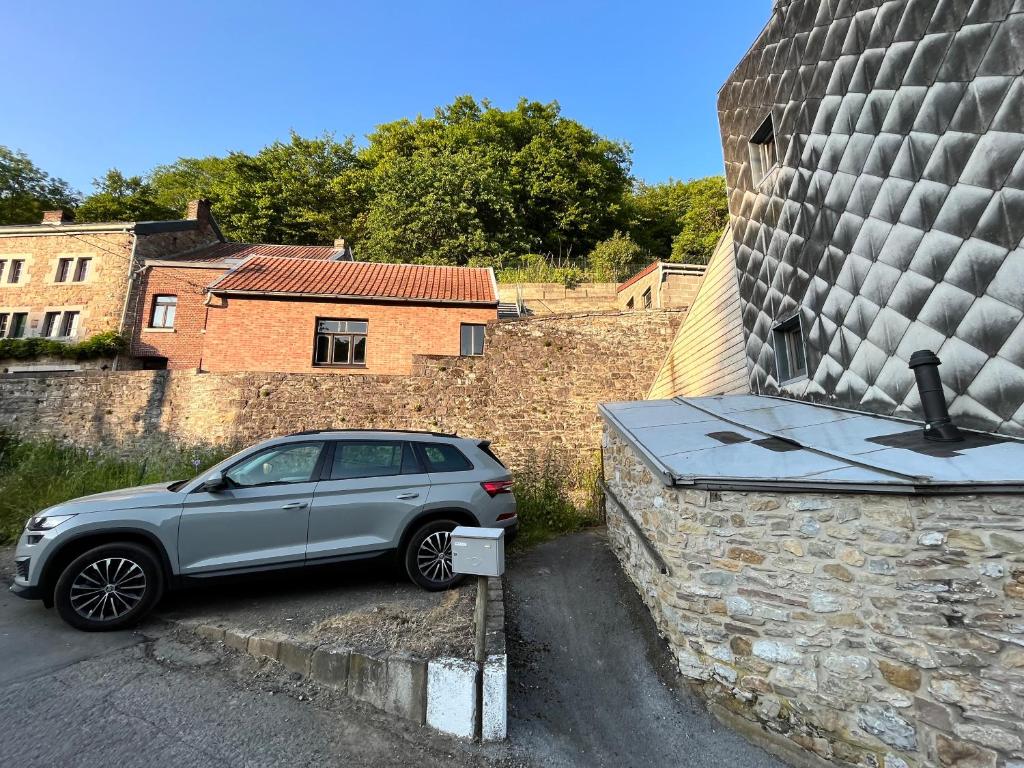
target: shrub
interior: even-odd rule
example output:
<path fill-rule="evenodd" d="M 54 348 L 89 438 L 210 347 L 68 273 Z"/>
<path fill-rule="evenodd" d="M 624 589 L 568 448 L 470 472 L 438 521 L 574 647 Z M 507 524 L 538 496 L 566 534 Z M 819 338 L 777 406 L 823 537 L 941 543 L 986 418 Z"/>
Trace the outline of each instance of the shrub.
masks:
<path fill-rule="evenodd" d="M 124 351 L 128 347 L 125 339 L 115 332 L 109 331 L 94 335 L 80 342 L 75 343 L 63 342 L 52 339 L 39 337 L 21 338 L 0 338 L 0 359 L 15 359 L 24 360 L 45 357 L 54 357 L 77 360 L 85 360 L 106 357 L 112 357 Z"/>
<path fill-rule="evenodd" d="M 166 448 L 144 458 L 124 459 L 103 451 L 75 448 L 52 441 L 31 442 L 0 435 L 0 544 L 11 543 L 19 536 L 27 518 L 50 506 L 80 496 L 143 484 L 190 478 L 219 461 L 230 453 L 229 449 L 220 447 Z"/>
<path fill-rule="evenodd" d="M 548 452 L 530 456 L 521 468 L 514 473 L 514 491 L 517 499 L 520 530 L 514 546 L 529 546 L 568 533 L 603 523 L 603 495 L 599 483 L 601 468 L 599 458 L 594 455 L 577 458 Z"/>
<path fill-rule="evenodd" d="M 643 258 L 640 246 L 635 243 L 629 235 L 616 231 L 611 237 L 597 244 L 589 257 L 592 273 L 598 282 L 618 282 L 628 277 Z"/>
<path fill-rule="evenodd" d="M 507 284 L 518 283 L 560 283 L 571 289 L 593 277 L 579 264 L 568 259 L 550 258 L 540 254 L 528 254 L 521 259 L 518 265 L 497 270 L 496 277 L 499 283 Z"/>

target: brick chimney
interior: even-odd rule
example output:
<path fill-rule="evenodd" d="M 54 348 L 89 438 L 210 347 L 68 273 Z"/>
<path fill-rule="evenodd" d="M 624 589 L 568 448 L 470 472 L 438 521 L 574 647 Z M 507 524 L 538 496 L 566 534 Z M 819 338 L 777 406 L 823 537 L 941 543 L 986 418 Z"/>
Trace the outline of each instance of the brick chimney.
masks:
<path fill-rule="evenodd" d="M 70 223 L 74 220 L 74 213 L 63 209 L 43 211 L 42 224 L 53 225 L 58 225 Z"/>
<path fill-rule="evenodd" d="M 185 217 L 186 220 L 198 220 L 201 226 L 205 226 L 209 224 L 211 216 L 210 205 L 210 200 L 201 199 L 199 200 L 192 200 L 188 202 Z"/>

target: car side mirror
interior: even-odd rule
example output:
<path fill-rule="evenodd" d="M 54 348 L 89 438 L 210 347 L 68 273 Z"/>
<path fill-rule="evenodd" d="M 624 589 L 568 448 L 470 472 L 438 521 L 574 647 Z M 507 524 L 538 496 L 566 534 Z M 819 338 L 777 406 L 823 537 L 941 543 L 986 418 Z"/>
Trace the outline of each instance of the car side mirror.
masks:
<path fill-rule="evenodd" d="M 200 487 L 201 490 L 208 492 L 215 492 L 223 490 L 226 486 L 225 479 L 222 473 L 218 472 L 212 474 L 204 480 Z"/>

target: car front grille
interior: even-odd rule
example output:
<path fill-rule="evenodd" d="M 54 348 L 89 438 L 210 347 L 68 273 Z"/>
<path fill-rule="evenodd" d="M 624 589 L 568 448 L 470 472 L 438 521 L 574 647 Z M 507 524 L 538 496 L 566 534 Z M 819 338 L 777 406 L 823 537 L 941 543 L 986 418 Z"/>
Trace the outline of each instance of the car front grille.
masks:
<path fill-rule="evenodd" d="M 29 575 L 30 558 L 25 558 L 20 560 L 15 561 L 16 576 L 21 579 L 27 580 Z"/>

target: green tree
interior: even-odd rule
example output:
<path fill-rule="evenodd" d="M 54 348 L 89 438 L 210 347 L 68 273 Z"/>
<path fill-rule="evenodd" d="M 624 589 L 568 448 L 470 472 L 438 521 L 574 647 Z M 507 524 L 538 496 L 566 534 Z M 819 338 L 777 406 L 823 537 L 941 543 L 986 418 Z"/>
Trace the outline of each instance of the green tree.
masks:
<path fill-rule="evenodd" d="M 339 142 L 330 134 L 307 139 L 292 132 L 289 142 L 277 141 L 253 155 L 235 151 L 224 157 L 182 158 L 172 164 L 158 167 L 151 176 L 156 198 L 161 205 L 182 211 L 189 199 L 209 198 L 219 223 L 227 238 L 243 241 L 294 244 L 328 244 L 339 235 L 348 235 L 361 208 L 351 174 L 359 163 L 352 138 Z"/>
<path fill-rule="evenodd" d="M 728 204 L 724 177 L 716 176 L 693 181 L 689 183 L 690 204 L 682 219 L 682 227 L 672 244 L 672 261 L 688 263 L 707 264 L 721 235 L 729 221 Z"/>
<path fill-rule="evenodd" d="M 653 185 L 639 183 L 628 197 L 627 204 L 630 219 L 629 232 L 643 250 L 653 258 L 695 263 L 706 263 L 710 257 L 718 238 L 728 221 L 728 214 L 725 181 L 720 175 L 682 182 L 675 180 Z"/>
<path fill-rule="evenodd" d="M 513 110 L 502 110 L 466 95 L 435 111 L 434 116 L 383 124 L 369 138 L 369 146 L 359 155 L 362 164 L 356 185 L 366 206 L 356 228 L 358 253 L 370 259 L 503 266 L 528 253 L 584 254 L 623 222 L 622 200 L 629 183 L 629 146 L 603 138 L 576 122 L 562 117 L 557 103 L 544 104 L 521 100 Z"/>
<path fill-rule="evenodd" d="M 611 237 L 597 244 L 589 257 L 591 272 L 595 280 L 605 282 L 618 282 L 629 276 L 638 265 L 639 261 L 643 258 L 643 252 L 639 245 L 628 235 L 615 231 Z"/>
<path fill-rule="evenodd" d="M 114 168 L 108 171 L 103 178 L 94 180 L 95 192 L 84 200 L 76 212 L 76 219 L 83 222 L 140 221 L 166 220 L 179 218 L 183 210 L 162 205 L 156 201 L 154 188 L 151 183 L 138 176 L 126 177 L 118 169 Z"/>
<path fill-rule="evenodd" d="M 688 210 L 690 202 L 689 185 L 685 182 L 671 179 L 659 184 L 638 183 L 628 195 L 626 204 L 628 209 L 630 234 L 637 243 L 652 259 L 666 259 L 670 257 L 673 240 L 682 229 L 682 219 Z"/>
<path fill-rule="evenodd" d="M 49 209 L 73 209 L 81 198 L 64 179 L 53 177 L 35 165 L 25 153 L 0 145 L 0 224 L 35 224 L 41 221 L 43 211 Z"/>

